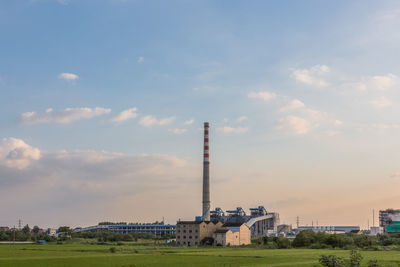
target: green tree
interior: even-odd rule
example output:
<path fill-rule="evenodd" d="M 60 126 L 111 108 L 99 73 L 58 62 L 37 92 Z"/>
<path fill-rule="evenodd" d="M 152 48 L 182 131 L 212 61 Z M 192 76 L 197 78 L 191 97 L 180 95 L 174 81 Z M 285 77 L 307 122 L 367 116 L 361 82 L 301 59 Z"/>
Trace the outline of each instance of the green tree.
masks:
<path fill-rule="evenodd" d="M 305 247 L 309 246 L 314 243 L 315 243 L 316 239 L 316 235 L 314 231 L 310 230 L 303 230 L 296 236 L 293 242 L 293 246 L 296 247 Z"/>
<path fill-rule="evenodd" d="M 355 250 L 352 250 L 350 253 L 350 267 L 359 267 L 361 264 L 361 262 L 363 258 L 359 251 Z"/>
<path fill-rule="evenodd" d="M 30 235 L 31 230 L 30 229 L 29 225 L 28 224 L 26 225 L 22 228 L 22 233 L 26 235 Z"/>
<path fill-rule="evenodd" d="M 37 235 L 39 232 L 40 228 L 39 227 L 35 225 L 32 229 L 32 232 Z"/>

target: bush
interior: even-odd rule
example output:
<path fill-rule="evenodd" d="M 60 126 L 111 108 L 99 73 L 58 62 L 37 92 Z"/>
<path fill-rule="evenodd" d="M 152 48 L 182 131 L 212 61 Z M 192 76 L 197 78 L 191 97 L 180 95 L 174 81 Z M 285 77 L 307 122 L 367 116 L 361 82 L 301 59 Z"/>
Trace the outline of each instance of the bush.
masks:
<path fill-rule="evenodd" d="M 296 247 L 305 247 L 309 246 L 314 243 L 315 243 L 316 239 L 316 234 L 311 230 L 303 230 L 296 236 L 293 242 L 293 246 Z"/>
<path fill-rule="evenodd" d="M 319 261 L 322 266 L 331 267 L 343 267 L 345 266 L 344 261 L 344 259 L 340 257 L 338 257 L 334 255 L 321 255 Z"/>
<path fill-rule="evenodd" d="M 362 258 L 363 258 L 359 251 L 355 250 L 352 250 L 350 253 L 350 267 L 359 267 L 361 263 Z"/>
<path fill-rule="evenodd" d="M 110 247 L 109 249 L 111 253 L 115 253 L 116 252 L 116 248 L 114 247 Z"/>
<path fill-rule="evenodd" d="M 381 267 L 383 266 L 379 265 L 377 260 L 371 260 L 367 263 L 367 267 Z"/>
<path fill-rule="evenodd" d="M 274 243 L 276 243 L 277 248 L 282 249 L 289 248 L 291 247 L 291 243 L 290 243 L 289 239 L 281 237 L 274 237 L 273 240 Z"/>

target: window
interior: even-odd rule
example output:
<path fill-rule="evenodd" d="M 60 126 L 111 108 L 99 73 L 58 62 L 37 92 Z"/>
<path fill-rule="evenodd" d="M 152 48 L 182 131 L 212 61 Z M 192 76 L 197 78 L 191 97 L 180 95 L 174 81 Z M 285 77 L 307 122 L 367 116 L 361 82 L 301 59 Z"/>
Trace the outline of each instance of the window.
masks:
<path fill-rule="evenodd" d="M 177 230 L 177 233 L 181 232 L 179 231 L 181 230 Z"/>
<path fill-rule="evenodd" d="M 183 230 L 184 233 L 186 233 L 186 230 Z"/>
<path fill-rule="evenodd" d="M 192 233 L 192 230 L 189 230 L 189 233 Z"/>
<path fill-rule="evenodd" d="M 177 236 L 178 240 L 180 237 L 181 236 Z"/>
<path fill-rule="evenodd" d="M 183 236 L 184 240 L 186 237 L 187 236 Z"/>
<path fill-rule="evenodd" d="M 189 239 L 192 239 L 192 236 L 189 236 Z"/>
<path fill-rule="evenodd" d="M 197 237 L 199 236 L 195 236 L 195 239 L 199 238 Z"/>
<path fill-rule="evenodd" d="M 198 231 L 196 228 L 195 232 L 197 233 Z"/>

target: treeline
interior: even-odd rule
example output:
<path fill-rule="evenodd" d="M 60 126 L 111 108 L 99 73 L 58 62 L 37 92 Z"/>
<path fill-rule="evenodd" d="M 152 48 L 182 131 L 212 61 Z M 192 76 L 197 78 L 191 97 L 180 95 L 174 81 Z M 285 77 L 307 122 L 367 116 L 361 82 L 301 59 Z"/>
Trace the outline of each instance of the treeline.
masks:
<path fill-rule="evenodd" d="M 39 233 L 38 229 L 40 228 L 36 226 L 31 230 L 29 226 L 27 225 L 20 229 L 22 230 L 16 229 L 4 231 L 0 231 L 0 241 L 32 241 L 34 242 L 38 240 L 45 240 L 48 242 L 57 240 L 55 239 L 57 238 L 47 235 L 48 234 Z"/>
<path fill-rule="evenodd" d="M 351 234 L 330 234 L 322 232 L 316 233 L 310 229 L 302 231 L 293 239 L 281 237 L 264 237 L 254 240 L 256 245 L 262 245 L 268 248 L 277 248 L 281 249 L 286 248 L 302 248 L 325 249 L 333 248 L 350 249 L 360 248 L 363 249 L 377 249 L 382 246 L 400 246 L 400 235 L 389 235 L 387 234 L 374 236 Z"/>

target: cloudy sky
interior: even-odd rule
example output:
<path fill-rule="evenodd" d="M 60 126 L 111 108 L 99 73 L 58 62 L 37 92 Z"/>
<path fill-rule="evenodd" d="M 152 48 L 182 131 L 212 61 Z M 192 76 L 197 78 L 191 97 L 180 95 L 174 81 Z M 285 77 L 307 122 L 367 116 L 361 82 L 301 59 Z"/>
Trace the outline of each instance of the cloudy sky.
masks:
<path fill-rule="evenodd" d="M 0 218 L 0 225 L 15 225 L 20 218 L 24 224 L 86 226 L 105 220 L 113 221 L 148 222 L 164 219 L 171 224 L 178 219 L 191 219 L 201 214 L 202 122 L 211 122 L 211 208 L 233 209 L 239 205 L 246 209 L 263 204 L 267 210 L 279 212 L 282 223 L 294 223 L 299 215 L 301 224 L 352 224 L 367 227 L 368 218 L 372 226 L 372 209 L 399 208 L 400 198 L 400 56 L 398 52 L 400 45 L 400 3 L 396 1 L 237 1 L 45 0 L 23 0 L 0 2 Z"/>

